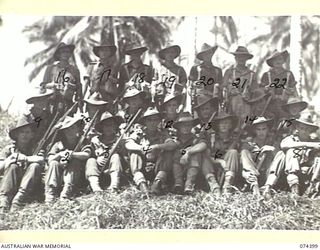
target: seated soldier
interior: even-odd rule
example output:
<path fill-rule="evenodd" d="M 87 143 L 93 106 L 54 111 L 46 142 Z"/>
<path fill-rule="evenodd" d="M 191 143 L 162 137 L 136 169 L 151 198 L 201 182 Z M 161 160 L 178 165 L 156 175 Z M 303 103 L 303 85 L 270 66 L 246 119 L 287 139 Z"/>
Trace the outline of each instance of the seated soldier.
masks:
<path fill-rule="evenodd" d="M 259 188 L 260 185 L 265 183 L 266 177 L 269 170 L 269 166 L 274 156 L 275 147 L 271 145 L 273 145 L 269 132 L 273 124 L 273 120 L 267 119 L 263 117 L 258 117 L 252 124 L 250 127 L 254 137 L 250 139 L 249 138 L 242 144 L 241 149 L 241 153 L 240 160 L 242 167 L 242 176 L 245 180 L 250 186 L 250 190 L 252 190 L 254 195 L 259 196 L 260 193 Z"/>
<path fill-rule="evenodd" d="M 178 146 L 173 157 L 173 169 L 174 185 L 173 192 L 178 194 L 182 194 L 184 189 L 185 194 L 191 194 L 194 192 L 196 179 L 198 174 L 201 170 L 202 162 L 202 154 L 206 151 L 208 146 L 207 141 L 203 138 L 198 138 L 193 134 L 191 132 L 193 127 L 194 127 L 201 122 L 197 119 L 192 118 L 191 114 L 187 112 L 183 112 L 179 117 L 177 121 L 172 126 L 177 129 L 177 142 Z"/>
<path fill-rule="evenodd" d="M 114 116 L 110 113 L 106 111 L 102 115 L 100 121 L 96 125 L 96 130 L 102 135 L 93 137 L 90 145 L 88 145 L 91 151 L 91 155 L 86 164 L 86 178 L 89 182 L 91 188 L 93 192 L 101 192 L 102 190 L 98 179 L 103 179 L 104 174 L 109 174 L 111 182 L 108 189 L 113 192 L 117 192 L 119 188 L 120 182 L 120 174 L 122 170 L 121 153 L 119 149 L 114 152 L 109 152 L 112 148 L 117 140 L 117 134 L 119 129 L 119 125 L 124 121 L 120 116 Z"/>
<path fill-rule="evenodd" d="M 67 116 L 65 120 L 63 121 L 59 130 L 57 142 L 53 146 L 48 155 L 48 169 L 46 170 L 45 183 L 45 201 L 49 203 L 54 202 L 63 186 L 60 196 L 61 199 L 71 199 L 72 195 L 75 191 L 75 187 L 78 183 L 80 178 L 82 169 L 84 169 L 84 165 L 86 161 L 90 156 L 91 151 L 87 148 L 77 151 L 76 149 L 83 127 L 83 119 L 80 117 L 71 117 Z"/>
<path fill-rule="evenodd" d="M 2 154 L 4 159 L 5 159 L 3 163 L 4 175 L 0 185 L 0 208 L 2 213 L 9 210 L 11 202 L 13 211 L 23 206 L 32 192 L 38 189 L 41 182 L 41 174 L 44 168 L 44 156 L 33 155 L 33 149 L 36 145 L 36 141 L 34 141 L 37 127 L 35 122 L 29 123 L 24 117 L 18 121 L 17 126 L 9 131 L 9 136 L 15 142 L 11 145 L 9 145 L 4 148 Z"/>
<path fill-rule="evenodd" d="M 296 197 L 306 189 L 309 183 L 313 184 L 319 182 L 320 178 L 319 173 L 318 155 L 320 147 L 320 142 L 312 142 L 310 134 L 317 130 L 319 127 L 313 124 L 308 113 L 302 115 L 299 119 L 293 121 L 293 125 L 296 130 L 293 134 L 283 139 L 280 145 L 282 150 L 280 155 L 274 161 L 270 167 L 270 173 L 266 182 L 264 194 L 266 198 L 270 198 L 271 196 L 270 190 L 278 181 L 281 174 L 285 174 L 289 186 L 293 197 Z M 301 180 L 305 180 L 307 182 L 301 182 Z"/>
<path fill-rule="evenodd" d="M 178 114 L 179 116 L 178 109 L 182 100 L 182 95 L 178 94 L 171 94 L 166 96 L 165 97 L 163 102 L 160 106 L 159 109 L 162 115 L 162 120 L 161 127 L 164 129 L 168 129 L 172 128 L 173 123 L 178 119 Z"/>
<path fill-rule="evenodd" d="M 199 95 L 197 99 L 197 104 L 194 108 L 197 114 L 200 119 L 200 124 L 196 127 L 199 132 L 198 132 L 202 137 L 207 139 L 209 146 L 214 143 L 215 131 L 212 130 L 213 126 L 212 115 L 216 116 L 218 112 L 219 108 L 219 102 L 218 97 L 214 97 L 205 95 Z M 220 187 L 216 180 L 217 176 L 216 176 L 219 169 L 214 169 L 214 167 L 217 167 L 217 164 L 213 164 L 210 158 L 211 153 L 208 147 L 208 153 L 204 157 L 202 161 L 202 172 L 207 181 L 209 185 L 210 191 L 215 194 L 220 195 Z"/>
<path fill-rule="evenodd" d="M 170 138 L 168 133 L 160 128 L 159 127 L 161 121 L 161 117 L 159 112 L 154 109 L 150 108 L 144 113 L 143 117 L 139 121 L 139 123 L 145 126 L 145 135 L 144 139 L 142 143 L 145 147 L 145 152 L 146 170 L 153 173 L 154 176 L 149 176 L 154 180 L 151 188 L 151 192 L 155 194 L 160 194 L 164 191 L 162 187 L 166 185 L 168 177 L 172 172 L 172 161 L 173 151 L 177 146 L 175 142 Z"/>
<path fill-rule="evenodd" d="M 219 164 L 225 171 L 225 175 L 223 189 L 222 188 L 223 193 L 228 194 L 232 193 L 237 180 L 241 176 L 238 151 L 239 143 L 234 137 L 233 131 L 238 124 L 238 120 L 236 116 L 233 116 L 223 111 L 213 120 L 213 128 L 216 132 L 216 133 L 213 145 L 211 147 L 211 156 L 213 153 L 214 157 L 211 158 L 215 164 Z"/>

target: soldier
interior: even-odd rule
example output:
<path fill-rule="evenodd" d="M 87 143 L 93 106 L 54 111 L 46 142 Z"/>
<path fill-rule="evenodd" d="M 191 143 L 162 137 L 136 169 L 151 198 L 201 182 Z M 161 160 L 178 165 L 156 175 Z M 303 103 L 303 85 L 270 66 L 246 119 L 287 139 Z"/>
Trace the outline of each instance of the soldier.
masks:
<path fill-rule="evenodd" d="M 265 184 L 267 173 L 268 175 L 269 166 L 274 156 L 275 150 L 276 150 L 271 139 L 269 131 L 271 130 L 273 124 L 273 120 L 263 117 L 259 117 L 255 120 L 254 120 L 249 130 L 253 132 L 253 138 L 248 140 L 241 145 L 241 153 L 240 160 L 242 167 L 242 176 L 245 180 L 250 186 L 250 190 L 252 190 L 254 195 L 260 196 L 259 186 Z"/>
<path fill-rule="evenodd" d="M 129 87 L 134 86 L 140 91 L 149 92 L 150 85 L 152 81 L 153 73 L 152 67 L 148 65 L 144 64 L 141 58 L 143 53 L 149 49 L 146 47 L 132 44 L 126 49 L 125 54 L 131 56 L 131 61 L 120 66 L 119 77 L 119 82 L 118 80 L 120 94 L 124 93 L 125 90 Z"/>
<path fill-rule="evenodd" d="M 161 122 L 161 117 L 159 112 L 155 109 L 149 108 L 144 114 L 139 121 L 139 123 L 145 126 L 145 135 L 144 139 L 141 144 L 144 146 L 146 166 L 146 172 L 150 172 L 154 174 L 154 176 L 150 176 L 153 181 L 151 188 L 151 192 L 155 194 L 161 194 L 163 191 L 163 186 L 167 186 L 167 180 L 172 171 L 172 160 L 173 152 L 177 145 L 174 140 L 169 137 L 166 131 L 162 130 L 159 126 Z"/>
<path fill-rule="evenodd" d="M 205 138 L 197 137 L 191 133 L 192 128 L 196 126 L 200 122 L 198 118 L 192 118 L 191 114 L 187 112 L 183 112 L 179 117 L 177 122 L 173 125 L 177 130 L 177 142 L 178 146 L 174 153 L 173 160 L 173 168 L 174 186 L 173 193 L 181 194 L 183 191 L 187 194 L 192 194 L 194 191 L 196 179 L 198 175 L 201 170 L 202 164 L 202 154 L 206 151 L 208 147 L 207 142 Z M 184 183 L 184 178 L 186 180 Z"/>
<path fill-rule="evenodd" d="M 158 98 L 161 96 L 163 97 L 169 94 L 175 94 L 173 93 L 180 94 L 186 91 L 187 76 L 184 68 L 174 62 L 175 58 L 179 57 L 181 50 L 180 46 L 176 45 L 172 45 L 165 48 L 159 51 L 158 55 L 161 60 L 163 60 L 159 72 L 159 82 L 156 87 L 156 91 Z"/>
<path fill-rule="evenodd" d="M 252 94 L 250 99 L 246 101 L 251 107 L 250 108 L 250 113 L 248 114 L 249 118 L 255 119 L 254 118 L 259 116 L 263 116 L 266 118 L 272 118 L 275 116 L 273 112 L 270 107 L 271 105 L 267 103 L 269 98 L 270 98 L 270 94 L 266 93 L 261 88 L 260 90 L 259 88 L 252 91 Z"/>
<path fill-rule="evenodd" d="M 117 192 L 119 188 L 120 182 L 120 175 L 122 171 L 122 159 L 123 151 L 121 154 L 121 150 L 117 150 L 114 152 L 109 152 L 114 145 L 117 139 L 117 134 L 119 129 L 119 125 L 124 121 L 120 116 L 114 116 L 107 111 L 102 114 L 100 121 L 96 125 L 96 130 L 102 135 L 93 137 L 89 146 L 91 153 L 91 155 L 86 164 L 86 178 L 89 182 L 91 188 L 93 192 L 99 192 L 103 191 L 100 185 L 100 180 L 103 180 L 104 175 L 107 174 L 109 175 L 111 180 L 110 185 L 108 189 L 112 192 Z"/>
<path fill-rule="evenodd" d="M 162 120 L 161 127 L 164 129 L 171 129 L 173 124 L 178 118 L 179 112 L 178 114 L 178 109 L 181 103 L 182 99 L 182 95 L 180 94 L 170 94 L 166 96 L 165 97 L 161 106 L 160 105 L 160 109 L 162 116 Z"/>
<path fill-rule="evenodd" d="M 284 116 L 284 112 L 281 108 L 282 105 L 286 104 L 290 96 L 297 96 L 296 83 L 294 76 L 291 71 L 284 69 L 283 65 L 287 60 L 289 54 L 286 50 L 282 52 L 275 51 L 272 55 L 266 62 L 270 66 L 270 70 L 264 73 L 261 79 L 260 87 L 263 87 L 266 91 L 271 93 L 273 97 L 271 104 L 271 108 L 275 113 L 278 117 Z"/>
<path fill-rule="evenodd" d="M 197 99 L 197 104 L 194 108 L 197 114 L 200 119 L 200 125 L 197 126 L 200 136 L 207 139 L 208 148 L 207 153 L 203 154 L 202 165 L 202 172 L 209 186 L 210 190 L 215 194 L 220 195 L 220 187 L 217 181 L 219 170 L 218 166 L 211 160 L 210 156 L 214 157 L 214 155 L 211 155 L 210 146 L 213 145 L 215 138 L 215 131 L 211 128 L 213 128 L 213 124 L 211 120 L 213 113 L 217 114 L 219 109 L 219 100 L 217 96 L 199 95 Z"/>
<path fill-rule="evenodd" d="M 233 187 L 236 183 L 237 179 L 241 174 L 238 151 L 239 143 L 235 139 L 233 132 L 238 123 L 238 118 L 223 111 L 218 114 L 218 115 L 213 121 L 213 128 L 216 133 L 214 142 L 211 148 L 211 154 L 215 155 L 212 159 L 214 163 L 219 163 L 225 171 L 225 178 L 222 192 L 228 194 L 233 192 Z"/>
<path fill-rule="evenodd" d="M 75 190 L 75 187 L 79 181 L 81 173 L 81 169 L 84 169 L 84 165 L 86 161 L 90 156 L 91 151 L 87 148 L 83 148 L 79 151 L 74 151 L 76 146 L 78 143 L 83 127 L 83 119 L 80 117 L 73 117 L 67 116 L 65 120 L 63 121 L 59 130 L 59 138 L 53 146 L 48 154 L 48 167 L 45 178 L 45 201 L 49 203 L 53 202 L 57 197 L 63 185 L 60 195 L 60 199 L 71 199 L 72 195 Z"/>
<path fill-rule="evenodd" d="M 75 95 L 75 100 L 79 101 L 79 106 L 81 109 L 83 104 L 82 87 L 80 77 L 80 73 L 77 67 L 69 64 L 69 60 L 74 50 L 75 46 L 70 44 L 60 43 L 57 48 L 52 58 L 56 61 L 54 64 L 47 66 L 44 76 L 43 81 L 40 86 L 44 88 L 51 88 L 55 90 L 54 99 L 55 102 L 61 103 L 56 109 L 66 110 L 72 106 L 73 102 L 73 98 Z"/>
<path fill-rule="evenodd" d="M 10 208 L 10 204 L 12 203 L 12 209 L 14 210 L 18 209 L 24 205 L 34 190 L 38 190 L 41 183 L 41 174 L 44 168 L 44 156 L 32 155 L 33 148 L 36 146 L 36 141 L 34 140 L 36 132 L 36 122 L 29 123 L 23 116 L 18 122 L 15 128 L 11 129 L 9 133 L 10 138 L 14 141 L 14 143 L 5 147 L 3 150 L 2 155 L 5 160 L 3 164 L 4 170 L 4 175 L 0 187 L 0 208 L 3 213 Z"/>
<path fill-rule="evenodd" d="M 211 46 L 205 43 L 202 46 L 201 50 L 196 56 L 196 58 L 203 62 L 198 65 L 193 66 L 190 71 L 189 80 L 194 82 L 192 87 L 198 89 L 197 94 L 200 90 L 204 94 L 213 95 L 214 88 L 214 84 L 217 83 L 222 85 L 222 69 L 213 65 L 212 62 L 212 58 L 214 54 L 218 48 L 218 46 Z M 219 100 L 221 101 L 222 88 L 221 87 L 218 94 L 219 96 Z"/>
<path fill-rule="evenodd" d="M 120 94 L 117 84 L 118 80 L 117 78 L 118 74 L 118 69 L 115 61 L 114 56 L 118 48 L 114 45 L 101 45 L 93 47 L 93 53 L 101 60 L 98 62 L 93 62 L 89 64 L 88 73 L 83 79 L 87 79 L 87 84 L 91 86 L 90 91 L 90 95 L 96 92 L 100 93 L 102 99 L 106 101 L 111 102 Z"/>
<path fill-rule="evenodd" d="M 309 183 L 316 184 L 319 180 L 320 167 L 318 157 L 320 146 L 320 142 L 315 142 L 310 138 L 310 134 L 317 130 L 319 127 L 313 124 L 308 113 L 304 113 L 299 119 L 293 121 L 293 125 L 296 131 L 282 140 L 280 144 L 282 151 L 270 166 L 270 172 L 267 181 L 266 181 L 264 194 L 267 199 L 271 197 L 270 189 L 276 185 L 279 179 L 280 175 L 286 174 L 287 183 L 289 186 L 293 197 L 297 196 L 304 191 Z"/>
<path fill-rule="evenodd" d="M 251 96 L 252 91 L 258 87 L 256 78 L 256 74 L 246 66 L 246 61 L 252 58 L 254 56 L 249 53 L 246 47 L 239 46 L 236 51 L 232 53 L 235 57 L 236 65 L 232 66 L 228 69 L 226 71 L 223 78 L 223 85 L 227 90 L 229 98 L 228 102 L 229 107 L 232 114 L 239 116 L 239 121 L 244 121 L 246 114 L 250 114 L 250 105 L 245 102 L 245 100 L 249 100 Z"/>

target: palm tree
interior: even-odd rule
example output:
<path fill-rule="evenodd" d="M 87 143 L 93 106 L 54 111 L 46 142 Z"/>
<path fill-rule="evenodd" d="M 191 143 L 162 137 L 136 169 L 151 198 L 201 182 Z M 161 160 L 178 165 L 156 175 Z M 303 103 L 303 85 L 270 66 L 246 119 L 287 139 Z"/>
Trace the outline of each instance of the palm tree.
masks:
<path fill-rule="evenodd" d="M 75 64 L 79 67 L 80 71 L 85 68 L 90 61 L 94 58 L 92 50 L 92 47 L 105 42 L 114 43 L 118 46 L 119 54 L 117 55 L 119 64 L 123 62 L 124 58 L 124 51 L 130 42 L 134 40 L 139 43 L 149 46 L 149 53 L 154 53 L 162 47 L 169 39 L 172 29 L 178 26 L 183 17 L 149 17 L 145 16 L 137 17 L 97 16 L 75 17 L 54 16 L 42 19 L 32 25 L 25 28 L 24 31 L 31 42 L 41 42 L 45 44 L 45 48 L 29 58 L 25 61 L 25 65 L 33 63 L 35 66 L 29 76 L 30 81 L 35 78 L 46 65 L 53 62 L 52 56 L 58 43 L 62 42 L 69 43 L 73 43 L 76 47 L 75 53 L 72 59 Z"/>

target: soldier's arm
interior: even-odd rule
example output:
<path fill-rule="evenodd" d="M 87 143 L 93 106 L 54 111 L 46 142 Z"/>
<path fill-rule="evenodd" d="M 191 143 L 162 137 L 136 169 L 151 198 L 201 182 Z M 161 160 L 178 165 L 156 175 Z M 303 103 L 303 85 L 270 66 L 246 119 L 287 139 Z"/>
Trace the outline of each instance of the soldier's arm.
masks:
<path fill-rule="evenodd" d="M 179 83 L 181 83 L 185 86 L 187 82 L 187 76 L 186 72 L 183 67 L 180 66 L 179 79 Z"/>
<path fill-rule="evenodd" d="M 198 74 L 196 66 L 192 66 L 191 71 L 190 69 L 189 80 L 194 81 L 198 80 L 197 77 L 198 79 Z"/>
<path fill-rule="evenodd" d="M 207 148 L 207 144 L 204 142 L 200 142 L 196 144 L 191 146 L 188 150 L 189 155 L 194 155 L 192 154 L 200 153 L 206 150 Z"/>
<path fill-rule="evenodd" d="M 135 142 L 133 139 L 129 139 L 127 140 L 126 140 L 125 144 L 125 148 L 129 151 L 137 151 L 141 152 L 143 151 L 143 147 Z"/>
<path fill-rule="evenodd" d="M 48 67 L 47 65 L 44 75 L 43 80 L 41 84 L 41 85 L 44 84 L 49 83 L 55 80 L 50 78 L 52 78 L 51 74 L 52 72 L 53 65 L 49 65 Z"/>
<path fill-rule="evenodd" d="M 174 141 L 176 140 L 171 139 L 167 139 L 164 143 L 160 144 L 156 144 L 151 147 L 155 147 L 153 148 L 166 151 L 171 151 L 175 150 L 178 146 L 178 144 Z"/>
<path fill-rule="evenodd" d="M 266 72 L 265 72 L 262 77 L 261 80 L 260 87 L 265 87 L 269 85 L 268 73 Z"/>
<path fill-rule="evenodd" d="M 216 76 L 215 82 L 221 84 L 223 83 L 223 80 L 222 69 L 217 67 L 216 70 L 217 73 Z"/>

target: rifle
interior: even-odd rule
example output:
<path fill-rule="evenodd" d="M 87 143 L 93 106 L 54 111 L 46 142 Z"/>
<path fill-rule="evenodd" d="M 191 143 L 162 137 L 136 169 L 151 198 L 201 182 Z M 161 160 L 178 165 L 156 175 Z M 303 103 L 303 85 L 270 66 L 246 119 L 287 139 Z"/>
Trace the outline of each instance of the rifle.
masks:
<path fill-rule="evenodd" d="M 56 125 L 63 121 L 68 114 L 77 106 L 77 102 L 75 103 L 74 103 L 72 107 L 59 119 L 59 117 L 61 113 L 58 110 L 57 112 L 49 126 L 41 140 L 39 141 L 38 145 L 33 152 L 33 155 L 37 155 L 43 148 L 51 136 L 57 131 L 57 127 L 54 126 Z M 52 138 L 54 139 L 50 142 L 54 141 L 55 138 Z"/>
<path fill-rule="evenodd" d="M 78 104 L 78 101 L 74 103 L 72 107 L 70 107 L 67 111 L 55 124 L 50 131 L 50 133 L 48 135 L 47 139 L 51 138 L 52 135 L 52 138 L 50 142 L 46 148 L 46 152 L 49 152 L 53 145 L 55 141 L 56 137 L 58 133 L 58 128 L 60 127 L 56 126 L 65 120 L 65 119 L 73 110 Z M 59 114 L 61 113 L 59 112 L 58 112 Z"/>
<path fill-rule="evenodd" d="M 108 158 L 106 162 L 109 162 L 111 158 L 111 157 L 114 153 L 117 148 L 123 137 L 128 131 L 134 123 L 141 112 L 142 110 L 142 108 L 140 108 L 136 113 L 134 117 L 131 120 L 123 132 L 119 137 L 108 153 Z M 108 171 L 108 169 L 104 170 L 104 173 L 107 173 Z M 106 168 L 106 166 L 103 167 Z"/>
<path fill-rule="evenodd" d="M 84 130 L 84 132 L 81 136 L 78 142 L 73 151 L 77 152 L 78 151 L 79 151 L 84 141 L 87 137 L 87 136 L 90 131 L 92 127 L 95 123 L 96 118 L 97 120 L 98 114 L 100 110 L 97 110 L 93 117 Z"/>

